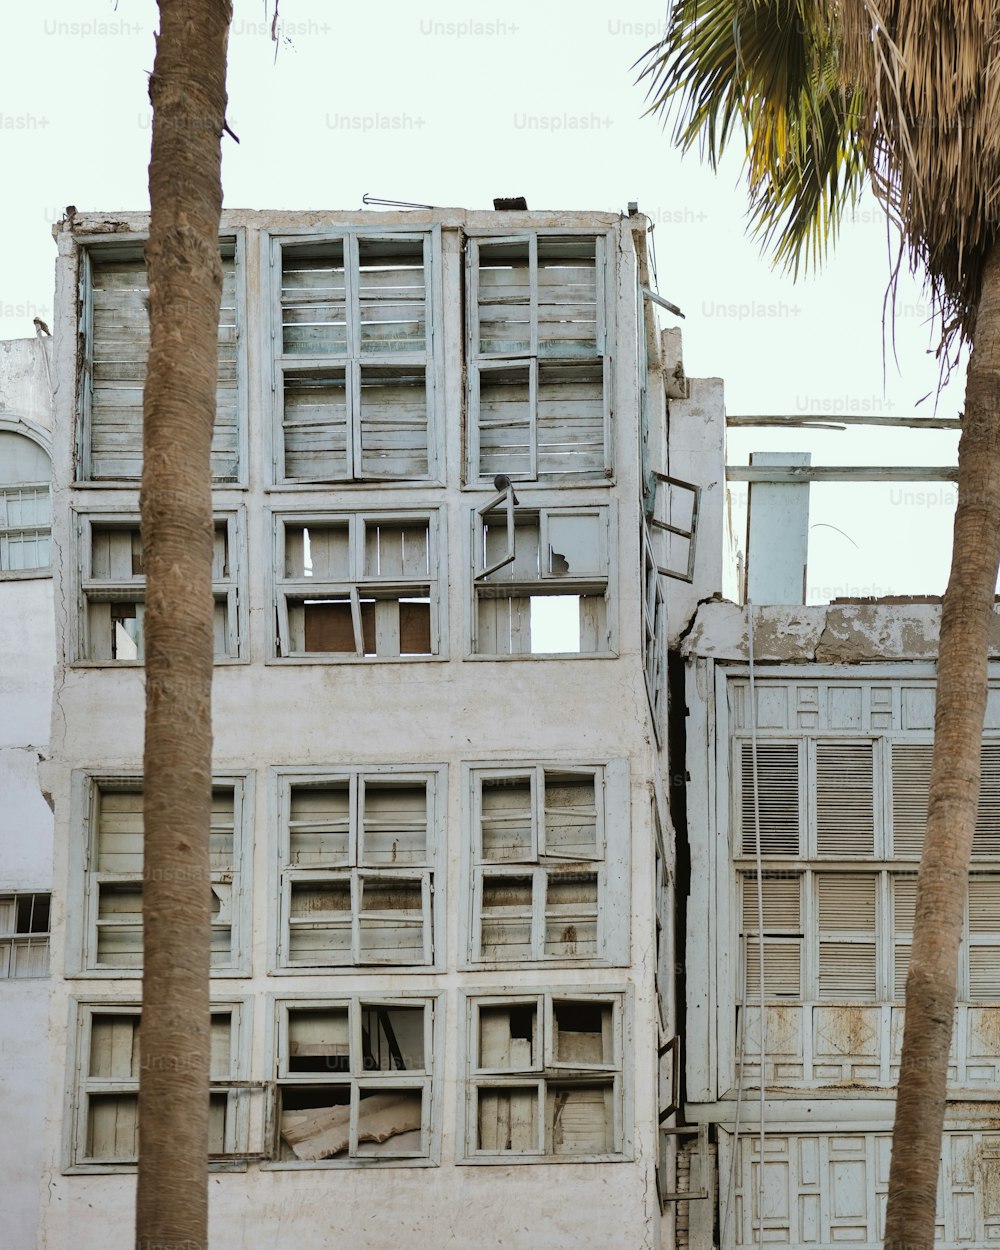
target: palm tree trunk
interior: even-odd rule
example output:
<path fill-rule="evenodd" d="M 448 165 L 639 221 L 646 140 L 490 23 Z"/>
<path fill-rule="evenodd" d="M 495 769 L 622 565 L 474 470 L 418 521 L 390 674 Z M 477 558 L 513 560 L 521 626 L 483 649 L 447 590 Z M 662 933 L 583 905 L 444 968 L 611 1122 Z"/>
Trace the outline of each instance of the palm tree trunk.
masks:
<path fill-rule="evenodd" d="M 225 75 L 231 0 L 159 0 L 160 30 L 149 91 L 153 107 L 152 152 L 149 173 L 151 221 L 146 257 L 149 282 L 150 345 L 143 411 L 142 537 L 146 576 L 145 626 L 146 706 L 144 769 L 144 952 L 136 1250 L 170 1247 L 204 1250 L 207 1245 L 207 1175 L 210 1023 L 209 1004 L 210 917 L 209 836 L 211 801 L 211 691 L 213 652 L 211 441 L 214 420 L 221 279 L 218 236 L 222 200 L 220 144 L 226 108 Z"/>
<path fill-rule="evenodd" d="M 918 882 L 911 958 L 906 986 L 906 1015 L 890 1172 L 885 1250 L 933 1250 L 937 1186 L 946 1098 L 947 1070 L 955 1004 L 957 969 L 980 779 L 980 750 L 987 695 L 987 657 L 1000 550 L 1000 247 L 994 247 L 987 261 L 968 372 L 965 411 L 959 454 L 958 497 L 950 578 L 943 603 L 938 663 L 935 732 L 927 830 Z"/>

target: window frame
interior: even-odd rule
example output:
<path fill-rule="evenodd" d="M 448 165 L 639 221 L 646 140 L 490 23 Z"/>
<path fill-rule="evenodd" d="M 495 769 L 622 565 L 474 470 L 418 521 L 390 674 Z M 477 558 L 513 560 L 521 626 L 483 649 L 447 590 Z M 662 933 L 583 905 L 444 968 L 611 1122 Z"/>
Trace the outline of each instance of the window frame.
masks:
<path fill-rule="evenodd" d="M 137 509 L 119 507 L 99 508 L 72 506 L 71 511 L 71 531 L 75 549 L 76 614 L 70 637 L 71 664 L 75 667 L 144 668 L 142 632 L 137 623 L 137 659 L 91 657 L 91 637 L 90 608 L 94 603 L 119 601 L 108 597 L 120 592 L 119 600 L 126 603 L 131 599 L 145 605 L 145 573 L 132 574 L 131 578 L 94 578 L 93 573 L 93 538 L 95 529 L 140 533 L 140 518 Z M 250 658 L 246 587 L 248 578 L 245 515 L 243 507 L 225 508 L 215 507 L 213 511 L 214 533 L 225 532 L 228 576 L 215 576 L 215 557 L 213 552 L 213 594 L 216 604 L 224 603 L 226 608 L 226 633 L 228 653 L 214 653 L 213 665 L 248 663 Z"/>
<path fill-rule="evenodd" d="M 138 1097 L 139 1077 L 95 1078 L 88 1073 L 94 1020 L 103 1016 L 138 1018 L 141 1014 L 141 999 L 131 994 L 127 996 L 83 995 L 69 999 L 69 1026 L 63 1126 L 63 1164 L 61 1170 L 64 1175 L 129 1173 L 137 1171 L 137 1159 L 93 1159 L 86 1154 L 89 1118 L 89 1100 L 92 1095 L 115 1094 Z M 251 1128 L 250 1098 L 258 1091 L 249 1080 L 252 1004 L 245 996 L 226 996 L 210 1002 L 212 1015 L 230 1014 L 230 1072 L 210 1078 L 212 1094 L 227 1094 L 226 1135 L 233 1141 L 233 1149 L 221 1155 L 210 1155 L 209 1168 L 213 1171 L 243 1171 L 254 1154 L 249 1148 Z"/>
<path fill-rule="evenodd" d="M 314 1170 L 437 1166 L 440 1162 L 443 1089 L 441 1062 L 444 1051 L 445 998 L 443 992 L 432 990 L 422 993 L 371 990 L 318 995 L 305 992 L 268 994 L 269 1005 L 266 1037 L 269 1094 L 265 1116 L 265 1151 L 261 1164 L 262 1170 Z M 430 1122 L 422 1125 L 422 1151 L 380 1155 L 349 1154 L 344 1158 L 309 1159 L 280 1159 L 280 1092 L 283 1087 L 307 1088 L 342 1085 L 350 1090 L 352 1140 L 356 1138 L 357 1108 L 362 1088 L 400 1089 L 417 1086 L 423 1090 L 422 1113 Z M 401 1077 L 366 1074 L 362 1057 L 355 1052 L 355 1043 L 361 1043 L 360 1015 L 365 1006 L 399 1007 L 404 1008 L 419 1006 L 424 1009 L 424 1069 L 411 1076 L 404 1069 Z M 282 1072 L 282 1063 L 289 1058 L 288 1015 L 290 1011 L 329 1011 L 347 1008 L 350 1044 L 349 1073 L 335 1077 L 318 1074 L 294 1075 Z"/>
<path fill-rule="evenodd" d="M 447 555 L 440 506 L 403 510 L 380 510 L 376 508 L 341 510 L 278 508 L 268 510 L 273 554 L 270 571 L 273 621 L 267 662 L 280 664 L 399 663 L 438 661 L 448 659 L 447 618 Z M 428 588 L 431 652 L 391 655 L 363 654 L 364 638 L 360 602 L 363 594 L 392 601 L 393 593 L 377 593 L 397 587 L 396 602 L 406 601 L 408 585 L 415 591 Z M 365 577 L 365 539 L 367 525 L 417 524 L 427 524 L 428 542 L 427 578 L 402 577 L 381 582 L 378 577 Z M 288 601 L 326 595 L 337 601 L 350 601 L 356 652 L 292 650 Z M 286 527 L 347 527 L 349 574 L 344 580 L 286 576 Z"/>
<path fill-rule="evenodd" d="M 534 758 L 520 762 L 496 761 L 463 764 L 463 826 L 469 833 L 463 840 L 463 879 L 467 883 L 462 935 L 463 967 L 467 969 L 541 969 L 555 966 L 576 967 L 624 966 L 628 964 L 631 938 L 629 865 L 631 835 L 629 761 L 541 760 Z M 597 834 L 595 856 L 546 855 L 540 840 L 544 838 L 544 780 L 546 773 L 594 775 Z M 523 778 L 531 777 L 532 845 L 526 858 L 488 860 L 482 853 L 481 797 L 483 781 Z M 546 955 L 546 888 L 550 875 L 556 879 L 595 875 L 597 879 L 595 954 L 582 956 Z M 532 878 L 530 957 L 483 957 L 480 952 L 483 917 L 483 880 L 488 875 L 494 877 Z"/>
<path fill-rule="evenodd" d="M 115 873 L 97 868 L 101 793 L 142 793 L 142 772 L 121 770 L 78 770 L 73 773 L 71 811 L 78 813 L 83 836 L 72 839 L 70 896 L 83 900 L 83 906 L 70 909 L 67 919 L 67 978 L 82 977 L 105 980 L 133 980 L 142 977 L 143 964 L 123 965 L 98 962 L 99 904 L 101 885 L 141 886 L 142 872 Z M 252 894 L 252 835 L 254 808 L 254 774 L 252 770 L 240 771 L 219 770 L 212 773 L 213 791 L 233 789 L 233 865 L 210 869 L 212 885 L 228 886 L 230 951 L 229 961 L 213 965 L 210 970 L 213 980 L 248 975 L 252 934 L 249 911 Z"/>
<path fill-rule="evenodd" d="M 144 250 L 148 232 L 128 231 L 113 235 L 81 234 L 73 238 L 77 256 L 77 302 L 78 324 L 83 343 L 79 350 L 78 379 L 74 406 L 75 424 L 73 487 L 94 489 L 139 488 L 141 473 L 141 441 L 139 450 L 140 472 L 131 476 L 93 476 L 92 429 L 94 319 L 93 263 L 96 256 L 108 263 L 144 262 Z M 219 232 L 220 257 L 233 260 L 234 301 L 231 326 L 220 321 L 220 329 L 230 329 L 235 347 L 235 375 L 234 385 L 237 463 L 234 475 L 212 476 L 213 490 L 246 486 L 248 478 L 248 372 L 247 349 L 248 304 L 246 289 L 247 232 L 245 227 L 236 226 Z"/>
<path fill-rule="evenodd" d="M 447 766 L 442 764 L 363 764 L 337 767 L 277 767 L 272 769 L 271 800 L 274 827 L 279 831 L 272 866 L 270 896 L 272 903 L 270 974 L 287 976 L 340 975 L 401 969 L 424 972 L 440 969 L 444 955 L 446 912 L 442 858 L 446 844 Z M 394 868 L 372 862 L 363 863 L 359 848 L 363 815 L 363 794 L 366 783 L 382 781 L 390 783 L 425 783 L 427 799 L 427 838 L 423 863 Z M 360 950 L 361 913 L 355 910 L 356 879 L 390 880 L 421 880 L 424 959 L 415 964 L 353 958 Z M 351 932 L 352 959 L 343 963 L 311 964 L 290 960 L 291 886 L 312 881 L 318 885 L 338 881 L 350 883 L 352 907 L 347 919 Z M 292 787 L 318 788 L 328 783 L 348 785 L 348 852 L 343 863 L 305 867 L 292 864 L 290 850 L 290 808 Z"/>
<path fill-rule="evenodd" d="M 461 1070 L 464 1074 L 464 1097 L 459 1099 L 459 1142 L 457 1164 L 481 1165 L 568 1164 L 622 1162 L 632 1159 L 632 1055 L 627 1048 L 632 1036 L 631 995 L 627 988 L 618 984 L 596 987 L 547 986 L 506 992 L 501 989 L 461 991 Z M 548 1089 L 551 1084 L 586 1084 L 588 1079 L 594 1084 L 605 1084 L 610 1079 L 612 1119 L 610 1133 L 616 1147 L 612 1151 L 574 1154 L 546 1153 Z M 479 1090 L 528 1089 L 536 1089 L 536 1147 L 509 1151 L 479 1148 Z M 614 1054 L 611 1063 L 568 1062 L 555 1059 L 553 1023 L 556 1002 L 574 1004 L 610 1004 L 612 1011 L 611 1036 Z M 479 1008 L 535 1007 L 536 1035 L 540 1033 L 532 1062 L 526 1067 L 480 1067 L 479 1062 Z"/>
<path fill-rule="evenodd" d="M 6 907 L 12 907 L 12 925 L 8 928 L 0 922 L 0 981 L 41 980 L 50 977 L 51 901 L 51 890 L 9 890 L 0 892 L 0 918 Z M 19 950 L 34 951 L 44 951 L 44 970 L 20 973 L 16 970 L 19 962 L 17 954 Z M 35 912 L 35 899 L 45 899 L 46 925 L 44 929 L 31 928 Z M 31 899 L 29 925 L 27 929 L 20 928 L 18 915 L 22 899 Z"/>
<path fill-rule="evenodd" d="M 445 473 L 442 258 L 441 225 L 408 229 L 340 222 L 333 228 L 265 232 L 262 241 L 264 266 L 270 273 L 268 308 L 272 406 L 268 454 L 270 490 L 316 490 L 328 484 L 355 490 L 413 485 L 443 485 Z M 394 365 L 424 367 L 427 422 L 427 472 L 418 476 L 379 476 L 360 472 L 361 446 L 361 366 L 377 369 Z M 423 244 L 425 340 L 423 349 L 412 352 L 361 351 L 359 245 L 367 241 Z M 345 349 L 343 354 L 287 354 L 284 349 L 282 288 L 284 248 L 325 245 L 343 247 L 345 282 Z M 345 370 L 345 476 L 288 477 L 285 473 L 284 415 L 284 383 L 286 374 L 306 374 L 324 370 Z"/>
<path fill-rule="evenodd" d="M 525 229 L 497 232 L 474 228 L 466 231 L 464 337 L 468 363 L 465 399 L 467 410 L 464 476 L 466 487 L 483 487 L 499 470 L 518 483 L 614 485 L 614 376 L 615 308 L 614 235 L 611 230 L 569 228 Z M 538 472 L 538 373 L 540 365 L 587 365 L 602 365 L 603 465 L 598 469 L 562 473 Z M 595 241 L 595 351 L 589 355 L 540 355 L 538 349 L 538 243 L 547 239 Z M 485 352 L 479 348 L 479 256 L 483 245 L 527 245 L 529 344 L 524 350 Z M 518 472 L 516 466 L 480 470 L 480 377 L 491 370 L 525 368 L 528 373 L 528 472 Z"/>
<path fill-rule="evenodd" d="M 496 661 L 527 660 L 558 657 L 578 659 L 617 658 L 617 536 L 616 513 L 613 503 L 575 503 L 570 500 L 555 502 L 551 496 L 521 496 L 515 506 L 513 490 L 504 488 L 480 505 L 469 508 L 468 540 L 469 544 L 468 659 Z M 479 605 L 490 600 L 515 602 L 528 600 L 530 617 L 530 599 L 549 597 L 577 597 L 581 602 L 581 649 L 574 651 L 495 651 L 479 650 L 485 643 Z M 544 569 L 543 553 L 552 548 L 548 536 L 553 521 L 588 516 L 596 518 L 599 545 L 596 571 L 566 575 Z M 524 527 L 537 531 L 536 575 L 528 577 L 518 568 L 517 535 L 519 519 Z M 486 551 L 488 516 L 501 512 L 508 536 L 504 556 L 487 566 Z M 603 601 L 603 624 L 596 620 L 591 627 L 599 645 L 592 650 L 583 649 L 583 599 L 588 598 Z"/>
<path fill-rule="evenodd" d="M 0 473 L 0 582 L 52 578 L 52 455 L 51 442 L 48 432 L 34 423 L 23 419 L 0 418 L 0 434 L 23 439 L 47 458 L 50 473 L 46 480 L 5 480 Z M 11 525 L 6 522 L 7 497 L 24 491 L 45 492 L 48 502 L 48 519 L 45 525 Z M 45 539 L 48 545 L 48 559 L 45 564 L 21 568 L 5 567 L 3 553 L 12 535 L 19 535 L 34 532 L 37 540 Z"/>

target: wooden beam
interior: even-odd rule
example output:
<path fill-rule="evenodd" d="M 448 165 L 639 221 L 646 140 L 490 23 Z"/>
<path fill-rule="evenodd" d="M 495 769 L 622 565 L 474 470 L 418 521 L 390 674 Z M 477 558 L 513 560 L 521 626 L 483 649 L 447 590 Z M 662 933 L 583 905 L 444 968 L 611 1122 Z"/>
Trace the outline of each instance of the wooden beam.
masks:
<path fill-rule="evenodd" d="M 727 480 L 749 482 L 816 481 L 835 482 L 862 481 L 908 482 L 931 481 L 957 481 L 958 468 L 951 466 L 770 466 L 726 465 Z"/>
<path fill-rule="evenodd" d="M 741 415 L 726 415 L 726 425 L 732 427 L 796 427 L 841 428 L 849 425 L 962 430 L 961 418 L 928 418 L 855 415 L 832 412 L 821 414 Z"/>

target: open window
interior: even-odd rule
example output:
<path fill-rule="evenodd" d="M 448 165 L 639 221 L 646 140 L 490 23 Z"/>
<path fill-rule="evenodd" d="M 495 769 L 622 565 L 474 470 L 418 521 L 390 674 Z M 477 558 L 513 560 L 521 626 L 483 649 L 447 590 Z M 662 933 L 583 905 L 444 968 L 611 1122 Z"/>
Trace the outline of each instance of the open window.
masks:
<path fill-rule="evenodd" d="M 622 765 L 615 761 L 605 767 L 531 764 L 505 768 L 475 768 L 470 774 L 473 834 L 472 922 L 470 926 L 470 958 L 474 963 L 513 964 L 528 962 L 603 963 L 621 961 L 627 948 L 627 821 L 627 784 Z"/>
<path fill-rule="evenodd" d="M 402 1162 L 429 1158 L 432 1136 L 433 1003 L 430 999 L 408 998 L 387 999 L 355 997 L 279 1003 L 275 1093 L 273 1159 L 287 1163 Z"/>
<path fill-rule="evenodd" d="M 47 575 L 51 562 L 51 515 L 50 482 L 52 469 L 49 455 L 38 440 L 21 433 L 15 428 L 2 428 L 6 423 L 0 421 L 0 579 Z"/>
<path fill-rule="evenodd" d="M 87 926 L 85 967 L 94 971 L 117 970 L 118 975 L 142 970 L 143 823 L 143 798 L 140 777 L 105 778 L 91 780 L 90 835 L 87 858 Z M 239 964 L 238 940 L 243 803 L 243 779 L 218 777 L 214 779 L 210 840 L 210 886 L 212 893 L 212 917 L 211 940 L 213 969 L 231 969 Z"/>
<path fill-rule="evenodd" d="M 16 979 L 46 977 L 49 971 L 50 894 L 37 892 L 0 893 L 0 979 Z"/>
<path fill-rule="evenodd" d="M 606 237 L 590 235 L 551 235 L 529 232 L 506 238 L 473 238 L 468 242 L 469 480 L 491 479 L 500 472 L 517 481 L 570 481 L 605 480 L 611 475 L 610 386 L 606 301 Z"/>
<path fill-rule="evenodd" d="M 642 599 L 643 607 L 643 650 L 645 683 L 655 731 L 660 734 L 666 707 L 666 602 L 661 581 L 661 574 L 653 554 L 651 537 L 648 526 L 643 522 L 641 534 L 641 543 L 643 562 Z"/>
<path fill-rule="evenodd" d="M 82 557 L 80 659 L 101 663 L 142 663 L 144 659 L 143 623 L 145 604 L 145 572 L 139 519 L 134 516 L 107 513 L 79 518 L 78 537 Z M 212 587 L 214 602 L 214 650 L 216 660 L 235 659 L 241 656 L 241 628 L 238 591 L 238 563 L 240 547 L 236 516 L 216 517 L 213 548 Z"/>
<path fill-rule="evenodd" d="M 473 650 L 478 654 L 509 655 L 598 653 L 610 650 L 609 575 L 609 515 L 606 507 L 578 508 L 533 508 L 515 504 L 512 489 L 506 488 L 473 513 Z"/>
<path fill-rule="evenodd" d="M 280 334 L 275 334 L 275 369 L 279 419 L 276 443 L 275 479 L 288 482 L 425 480 L 436 475 L 437 453 L 434 437 L 434 378 L 430 320 L 431 234 L 361 235 L 350 234 L 322 239 L 275 241 L 280 254 Z"/>
<path fill-rule="evenodd" d="M 74 1130 L 71 1145 L 71 1165 L 89 1170 L 135 1165 L 138 1159 L 138 1096 L 140 1061 L 140 1007 L 136 1003 L 78 1004 L 76 1045 L 77 1075 Z M 247 1084 L 241 1077 L 239 1036 L 240 1008 L 239 1004 L 212 1005 L 209 1131 L 209 1160 L 225 1161 L 243 1157 L 247 1152 Z"/>
<path fill-rule="evenodd" d="M 469 1158 L 507 1160 L 514 1156 L 549 1158 L 605 1158 L 619 1156 L 623 1152 L 622 1029 L 622 995 L 580 992 L 473 998 L 469 1000 L 469 1093 L 467 1149 Z"/>
<path fill-rule="evenodd" d="M 292 775 L 280 778 L 282 825 L 280 965 L 286 968 L 427 965 L 433 961 L 433 923 L 434 868 L 440 839 L 439 774 L 390 768 L 341 770 L 333 774 Z"/>
<path fill-rule="evenodd" d="M 142 476 L 143 389 L 149 348 L 148 283 L 141 243 L 96 245 L 83 253 L 81 296 L 83 302 L 84 374 L 82 387 L 81 444 L 77 468 L 81 480 L 137 480 Z M 220 242 L 223 280 L 218 339 L 218 375 L 215 424 L 212 445 L 212 475 L 217 482 L 236 482 L 241 478 L 238 367 L 237 285 L 238 251 L 235 239 Z"/>
<path fill-rule="evenodd" d="M 322 656 L 344 660 L 426 657 L 440 653 L 437 527 L 437 512 L 418 514 L 330 514 L 305 517 L 287 515 L 276 520 L 279 567 L 277 594 L 278 654 L 282 657 Z"/>

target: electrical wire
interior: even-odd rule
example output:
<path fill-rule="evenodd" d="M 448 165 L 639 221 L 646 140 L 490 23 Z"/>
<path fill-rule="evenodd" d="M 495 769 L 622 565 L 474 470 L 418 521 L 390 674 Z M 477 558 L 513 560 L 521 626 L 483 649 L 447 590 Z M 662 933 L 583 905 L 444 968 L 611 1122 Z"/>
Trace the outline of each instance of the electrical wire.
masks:
<path fill-rule="evenodd" d="M 756 866 L 759 1004 L 760 1016 L 760 1085 L 759 1118 L 758 1216 L 757 1245 L 763 1246 L 764 1153 L 765 1145 L 765 1077 L 766 1031 L 763 924 L 763 886 L 758 777 L 757 724 L 753 622 L 753 604 L 747 600 L 748 635 L 749 687 L 755 857 Z M 725 1248 L 728 1244 L 728 1235 L 735 1199 L 736 1172 L 739 1153 L 740 1126 L 746 1063 L 747 1033 L 746 1023 L 749 1004 L 748 978 L 744 975 L 738 1046 L 739 1064 L 732 1146 L 725 1211 L 720 1245 Z"/>

